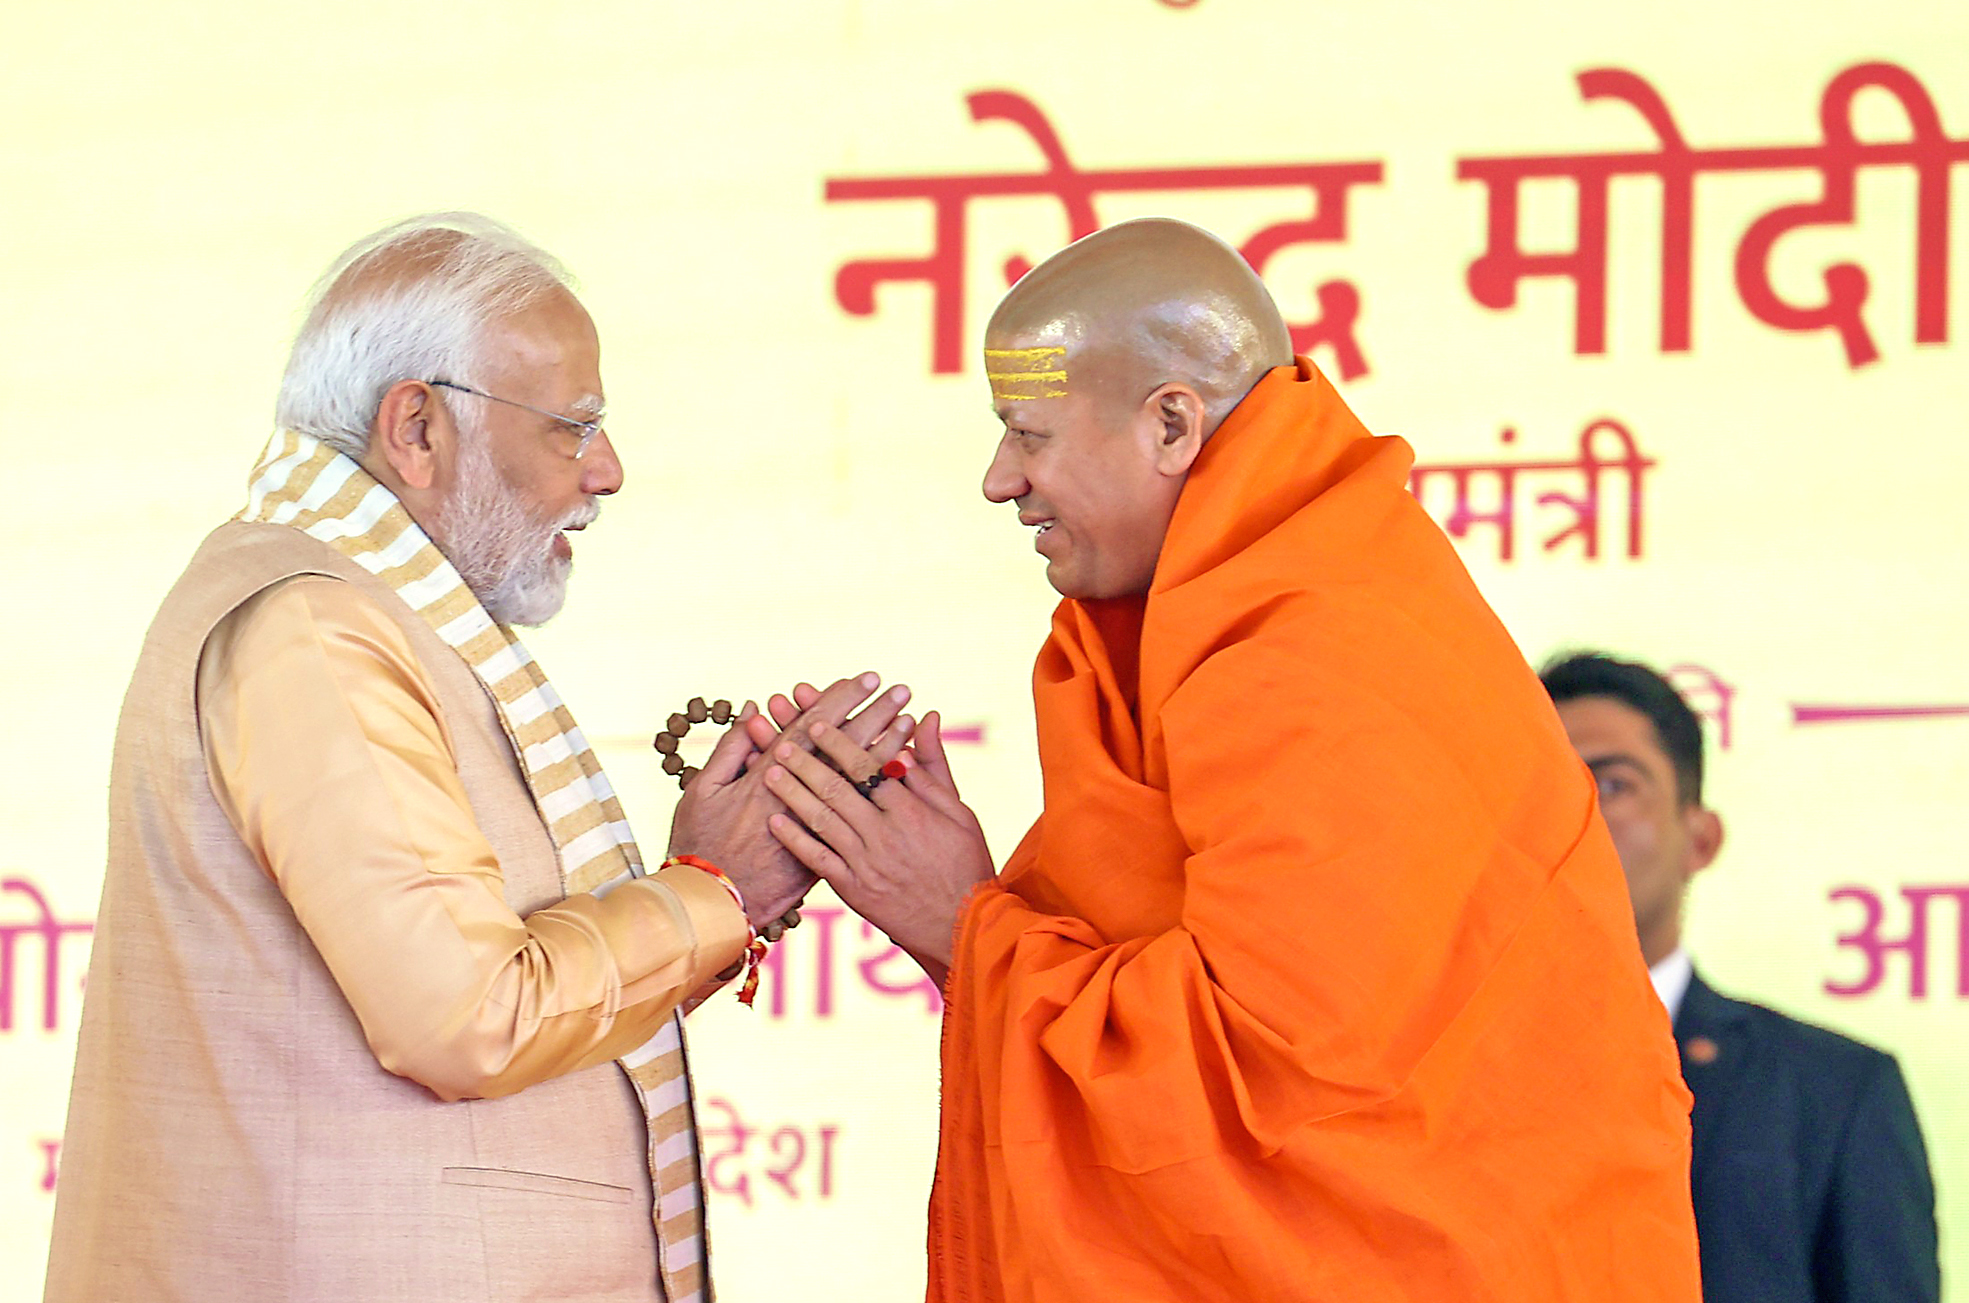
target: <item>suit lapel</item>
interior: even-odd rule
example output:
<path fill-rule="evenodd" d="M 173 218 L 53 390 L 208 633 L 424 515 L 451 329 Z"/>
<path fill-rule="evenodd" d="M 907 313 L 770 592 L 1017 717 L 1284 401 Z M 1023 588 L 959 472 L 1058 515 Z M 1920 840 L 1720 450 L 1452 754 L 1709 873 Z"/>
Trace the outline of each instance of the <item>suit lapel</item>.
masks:
<path fill-rule="evenodd" d="M 1716 993 L 1696 974 L 1692 975 L 1673 1025 L 1685 1079 L 1694 1097 L 1692 1112 L 1692 1171 L 1701 1172 L 1726 1139 L 1718 1135 L 1718 1120 L 1731 1114 L 1730 1100 L 1745 1078 L 1753 1050 L 1741 1005 Z"/>

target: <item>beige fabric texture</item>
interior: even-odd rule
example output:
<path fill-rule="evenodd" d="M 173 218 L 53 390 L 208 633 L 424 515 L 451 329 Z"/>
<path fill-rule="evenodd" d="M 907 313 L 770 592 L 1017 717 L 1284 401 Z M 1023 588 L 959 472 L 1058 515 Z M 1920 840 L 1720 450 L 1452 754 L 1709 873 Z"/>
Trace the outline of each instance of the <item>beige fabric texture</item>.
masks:
<path fill-rule="evenodd" d="M 316 437 L 287 429 L 270 439 L 250 479 L 246 506 L 236 519 L 287 525 L 321 541 L 383 581 L 467 664 L 492 698 L 500 724 L 515 751 L 524 781 L 556 847 L 563 890 L 571 897 L 588 893 L 601 896 L 643 875 L 643 862 L 629 825 L 597 756 L 544 672 L 511 628 L 494 620 L 454 567 L 394 495 L 353 459 Z M 701 1303 L 706 1290 L 706 1245 L 689 1076 L 680 1011 L 640 1045 L 622 1044 L 618 1060 L 638 1092 L 652 1139 L 648 1151 L 662 1282 L 672 1303 Z"/>
<path fill-rule="evenodd" d="M 739 952 L 744 925 L 715 881 L 682 868 L 567 903 L 558 858 L 488 693 L 465 663 L 381 581 L 322 544 L 281 525 L 230 524 L 212 534 L 158 613 L 126 698 L 111 783 L 110 856 L 81 1030 L 46 1292 L 61 1303 L 125 1299 L 400 1300 L 662 1299 L 648 1155 L 664 1148 L 690 1153 L 687 1106 L 672 1111 L 650 1135 L 637 1094 L 609 1054 L 650 1035 L 682 998 Z M 248 675 L 201 654 L 208 645 L 273 653 L 281 669 Z M 294 724 L 331 720 L 335 743 L 310 753 L 294 745 Z M 214 707 L 200 731 L 200 680 Z M 354 681 L 366 655 L 375 681 Z"/>

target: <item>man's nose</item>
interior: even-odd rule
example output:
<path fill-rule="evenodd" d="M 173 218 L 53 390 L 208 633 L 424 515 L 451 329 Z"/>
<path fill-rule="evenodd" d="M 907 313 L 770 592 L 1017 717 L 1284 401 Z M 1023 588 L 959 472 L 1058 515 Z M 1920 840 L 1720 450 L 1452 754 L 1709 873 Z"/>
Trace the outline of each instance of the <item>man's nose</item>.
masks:
<path fill-rule="evenodd" d="M 606 430 L 597 433 L 581 460 L 581 484 L 583 492 L 592 495 L 606 495 L 616 493 L 623 484 L 623 468 Z"/>
<path fill-rule="evenodd" d="M 1007 502 L 1026 495 L 1030 487 L 1019 466 L 1015 452 L 1009 439 L 1002 441 L 987 469 L 982 485 L 983 495 L 993 503 Z"/>

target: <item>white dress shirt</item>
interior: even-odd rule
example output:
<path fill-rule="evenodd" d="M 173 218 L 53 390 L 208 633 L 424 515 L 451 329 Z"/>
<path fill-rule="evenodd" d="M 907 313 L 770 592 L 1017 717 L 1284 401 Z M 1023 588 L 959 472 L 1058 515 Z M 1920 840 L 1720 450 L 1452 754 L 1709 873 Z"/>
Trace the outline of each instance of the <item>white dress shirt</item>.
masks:
<path fill-rule="evenodd" d="M 1650 968 L 1650 977 L 1658 996 L 1668 1012 L 1672 1023 L 1679 1014 L 1679 1008 L 1693 975 L 1692 961 L 1684 949 L 1679 947 Z"/>

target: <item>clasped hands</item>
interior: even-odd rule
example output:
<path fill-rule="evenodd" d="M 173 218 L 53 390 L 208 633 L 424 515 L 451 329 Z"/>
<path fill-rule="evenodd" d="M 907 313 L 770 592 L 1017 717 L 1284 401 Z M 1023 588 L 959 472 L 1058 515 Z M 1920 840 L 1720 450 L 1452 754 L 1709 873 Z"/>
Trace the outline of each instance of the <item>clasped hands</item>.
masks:
<path fill-rule="evenodd" d="M 907 687 L 896 686 L 860 710 L 881 682 L 872 672 L 819 690 L 805 684 L 769 700 L 765 715 L 749 702 L 686 790 L 673 819 L 670 853 L 698 855 L 718 865 L 740 886 L 752 926 L 764 934 L 797 906 L 817 878 L 913 957 L 940 986 L 949 971 L 957 916 L 972 889 L 995 874 L 981 826 L 961 800 L 944 749 L 938 712 L 927 712 L 919 724 L 901 711 L 910 698 Z M 903 776 L 885 780 L 877 776 L 890 761 L 900 762 Z"/>

